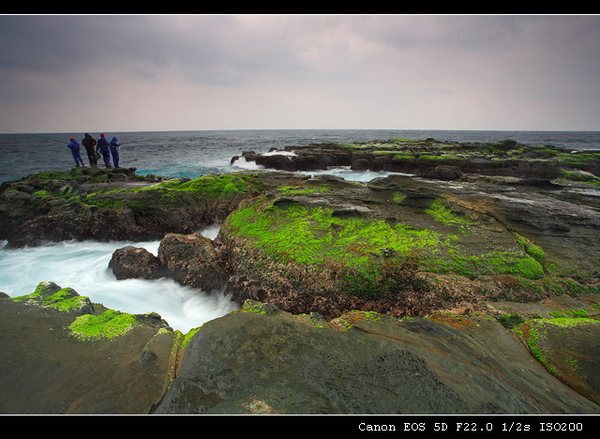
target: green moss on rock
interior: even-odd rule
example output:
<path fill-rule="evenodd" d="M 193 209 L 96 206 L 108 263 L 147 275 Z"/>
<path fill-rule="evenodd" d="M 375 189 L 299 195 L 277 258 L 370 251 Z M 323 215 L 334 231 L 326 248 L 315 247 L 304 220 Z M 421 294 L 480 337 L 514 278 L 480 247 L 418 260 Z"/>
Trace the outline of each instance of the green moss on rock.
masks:
<path fill-rule="evenodd" d="M 104 338 L 109 339 L 126 334 L 137 324 L 137 320 L 135 316 L 131 314 L 123 313 L 113 310 L 107 310 L 99 315 L 95 315 L 87 314 L 79 317 L 68 327 L 75 336 L 83 339 L 92 340 L 100 339 Z"/>

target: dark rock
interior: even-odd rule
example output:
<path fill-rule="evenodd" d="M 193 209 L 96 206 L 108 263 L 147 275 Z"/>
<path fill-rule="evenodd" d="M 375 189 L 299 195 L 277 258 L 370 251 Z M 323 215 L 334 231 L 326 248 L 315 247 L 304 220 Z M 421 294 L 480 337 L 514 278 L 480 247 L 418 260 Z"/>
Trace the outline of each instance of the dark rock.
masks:
<path fill-rule="evenodd" d="M 458 167 L 454 166 L 436 166 L 431 172 L 427 174 L 427 177 L 434 178 L 447 181 L 456 180 L 460 179 L 464 173 Z"/>
<path fill-rule="evenodd" d="M 172 353 L 175 337 L 172 331 L 164 330 L 165 324 L 150 324 L 143 318 L 126 334 L 114 338 L 93 341 L 83 340 L 71 334 L 69 327 L 79 315 L 75 313 L 62 311 L 56 307 L 42 306 L 30 301 L 18 301 L 11 298 L 0 298 L 0 376 L 0 414 L 150 414 L 159 403 L 167 388 L 169 376 L 172 372 Z M 55 284 L 47 283 L 48 292 L 55 289 Z M 102 313 L 105 309 L 99 305 L 97 313 Z"/>
<path fill-rule="evenodd" d="M 266 156 L 264 155 L 256 155 L 254 159 L 257 165 L 266 167 L 266 168 L 285 171 L 297 171 L 298 169 L 297 165 L 295 165 L 290 157 L 286 155 L 275 154 Z M 251 156 L 245 155 L 246 160 L 250 160 Z"/>
<path fill-rule="evenodd" d="M 137 248 L 133 246 L 129 246 L 115 250 L 109 263 L 109 269 L 110 267 L 118 280 L 134 278 L 151 279 L 162 277 L 162 273 L 160 261 L 158 258 L 144 248 Z"/>
<path fill-rule="evenodd" d="M 351 169 L 355 171 L 361 171 L 368 170 L 370 167 L 371 162 L 368 160 L 363 158 L 359 158 L 355 160 L 352 163 Z"/>
<path fill-rule="evenodd" d="M 164 273 L 179 283 L 201 289 L 211 291 L 215 289 L 222 289 L 226 282 L 228 276 L 218 262 L 219 256 L 216 251 L 211 240 L 200 234 L 196 233 L 191 235 L 169 234 L 161 241 L 158 252 L 158 257 Z"/>
<path fill-rule="evenodd" d="M 187 414 L 194 413 L 217 414 L 263 413 L 268 414 L 411 414 L 485 414 L 600 413 L 600 407 L 567 387 L 545 372 L 541 365 L 532 361 L 528 351 L 513 335 L 491 320 L 464 319 L 467 323 L 460 329 L 441 323 L 420 319 L 401 321 L 385 320 L 375 317 L 354 323 L 348 332 L 334 330 L 328 325 L 315 326 L 309 319 L 271 310 L 268 314 L 254 302 L 245 312 L 234 313 L 204 324 L 191 340 L 181 369 L 171 388 L 158 408 L 157 413 Z"/>

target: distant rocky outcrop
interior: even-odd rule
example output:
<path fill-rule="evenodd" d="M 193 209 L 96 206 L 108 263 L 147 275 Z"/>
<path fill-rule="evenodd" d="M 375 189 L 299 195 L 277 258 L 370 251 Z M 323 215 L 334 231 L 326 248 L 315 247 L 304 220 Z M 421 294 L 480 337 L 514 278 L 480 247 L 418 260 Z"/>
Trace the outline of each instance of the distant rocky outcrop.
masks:
<path fill-rule="evenodd" d="M 445 180 L 457 180 L 464 174 L 474 174 L 494 176 L 509 176 L 521 178 L 554 179 L 570 174 L 584 180 L 597 180 L 600 175 L 600 154 L 596 151 L 576 151 L 544 145 L 525 145 L 509 139 L 495 143 L 466 143 L 439 141 L 431 138 L 419 141 L 402 139 L 378 140 L 369 142 L 349 144 L 327 143 L 314 143 L 307 146 L 287 146 L 283 150 L 273 149 L 267 153 L 257 153 L 253 151 L 244 151 L 240 157 L 266 168 L 287 171 L 321 171 L 337 167 L 348 167 L 357 171 L 365 170 L 407 173 L 422 177 L 437 178 Z M 234 156 L 232 162 L 238 160 L 240 156 Z"/>

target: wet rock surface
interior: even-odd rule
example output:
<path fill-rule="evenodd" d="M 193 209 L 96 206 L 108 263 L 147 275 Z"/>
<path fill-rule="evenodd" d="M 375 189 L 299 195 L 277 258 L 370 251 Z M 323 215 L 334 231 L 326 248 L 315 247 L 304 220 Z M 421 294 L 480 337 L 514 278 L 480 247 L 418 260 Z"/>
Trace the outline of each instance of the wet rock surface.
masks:
<path fill-rule="evenodd" d="M 328 323 L 320 323 L 312 317 L 293 316 L 267 304 L 247 303 L 245 312 L 234 313 L 207 323 L 193 336 L 181 370 L 157 411 L 161 413 L 373 413 L 381 414 L 408 413 L 480 413 L 598 413 L 600 407 L 553 378 L 530 354 L 516 336 L 494 321 L 472 317 L 440 319 L 411 319 L 399 321 L 376 315 L 356 322 L 347 330 L 337 331 Z"/>
<path fill-rule="evenodd" d="M 597 383 L 598 364 L 593 348 L 597 343 L 597 324 L 594 302 L 574 299 L 549 301 L 532 306 L 510 302 L 486 303 L 488 312 L 466 314 L 436 313 L 426 318 L 397 319 L 373 312 L 353 311 L 329 321 L 318 314 L 296 315 L 285 312 L 271 304 L 247 301 L 241 310 L 211 321 L 191 333 L 187 343 L 155 315 L 136 315 L 136 324 L 118 336 L 87 339 L 76 336 L 71 329 L 78 314 L 47 306 L 40 301 L 4 296 L 0 300 L 2 338 L 0 342 L 0 413 L 25 413 L 294 414 L 599 414 Z M 562 325 L 561 339 L 578 341 L 569 345 L 569 365 L 580 364 L 576 382 L 561 379 L 555 368 L 539 360 L 530 342 L 531 325 L 551 324 L 538 318 L 508 328 L 501 317 L 516 311 L 541 315 L 574 310 L 589 312 L 589 318 L 572 318 L 573 325 Z M 551 354 L 545 339 L 537 342 L 554 367 L 563 357 Z M 91 316 L 110 312 L 97 304 Z M 48 282 L 45 297 L 52 297 L 55 286 Z"/>

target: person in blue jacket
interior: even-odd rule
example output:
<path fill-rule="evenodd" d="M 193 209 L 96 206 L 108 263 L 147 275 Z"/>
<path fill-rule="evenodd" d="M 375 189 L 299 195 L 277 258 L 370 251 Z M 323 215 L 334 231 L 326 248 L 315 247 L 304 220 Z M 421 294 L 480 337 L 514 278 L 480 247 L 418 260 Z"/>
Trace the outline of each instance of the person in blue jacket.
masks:
<path fill-rule="evenodd" d="M 110 158 L 109 144 L 105 137 L 103 133 L 101 133 L 97 143 L 96 151 L 99 151 L 102 155 L 104 163 L 106 167 L 111 167 Z"/>
<path fill-rule="evenodd" d="M 70 137 L 70 143 L 66 146 L 71 149 L 72 155 L 77 167 L 82 166 L 84 166 L 83 160 L 80 153 L 80 144 L 72 137 Z"/>
<path fill-rule="evenodd" d="M 120 144 L 117 143 L 118 141 L 117 137 L 113 137 L 110 142 L 110 149 L 113 160 L 113 163 L 115 168 L 119 168 L 119 148 Z"/>

